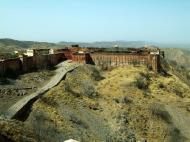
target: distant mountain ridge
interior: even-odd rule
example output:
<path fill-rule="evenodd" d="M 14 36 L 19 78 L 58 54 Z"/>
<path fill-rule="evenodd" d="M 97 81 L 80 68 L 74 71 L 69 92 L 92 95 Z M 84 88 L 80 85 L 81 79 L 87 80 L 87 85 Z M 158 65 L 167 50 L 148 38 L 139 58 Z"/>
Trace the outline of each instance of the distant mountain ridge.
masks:
<path fill-rule="evenodd" d="M 120 47 L 128 48 L 131 47 L 137 48 L 142 47 L 146 45 L 154 45 L 154 44 L 149 42 L 143 41 L 112 41 L 88 42 L 61 42 L 55 43 L 45 42 L 27 41 L 22 41 L 11 39 L 6 38 L 4 39 L 0 39 L 0 52 L 10 52 L 10 51 L 26 49 L 31 48 L 62 48 L 65 46 L 74 45 L 72 44 L 77 44 L 82 47 L 91 47 L 108 48 L 113 47 L 116 45 L 118 45 Z"/>
<path fill-rule="evenodd" d="M 8 39 L 6 38 L 4 39 L 0 39 L 0 51 L 3 52 L 7 52 L 11 51 L 24 49 L 31 48 L 47 48 L 54 47 L 57 45 L 54 43 L 43 42 L 27 41 L 21 41 L 12 39 Z"/>
<path fill-rule="evenodd" d="M 167 44 L 161 44 L 152 42 L 142 41 L 108 41 L 90 42 L 68 42 L 64 41 L 56 43 L 45 42 L 29 41 L 22 41 L 11 39 L 6 38 L 4 39 L 0 39 L 0 51 L 10 51 L 22 49 L 31 48 L 61 48 L 64 46 L 66 46 L 74 44 L 78 44 L 82 47 L 97 47 L 101 48 L 113 47 L 116 45 L 120 47 L 128 48 L 130 47 L 137 48 L 142 47 L 146 45 L 153 46 L 157 46 L 161 48 L 184 48 L 190 50 L 190 45 Z"/>
<path fill-rule="evenodd" d="M 153 45 L 153 43 L 144 41 L 108 41 L 92 42 L 66 42 L 62 41 L 64 42 L 60 42 L 57 44 L 63 45 L 67 45 L 78 44 L 83 47 L 103 47 L 101 48 L 114 47 L 116 45 L 118 45 L 120 47 L 136 47 L 134 48 L 142 47 L 146 45 Z"/>
<path fill-rule="evenodd" d="M 56 45 L 54 43 L 44 42 L 30 41 L 23 41 L 17 40 L 6 38 L 4 39 L 0 39 L 0 43 L 8 46 L 12 45 L 16 45 L 21 47 L 24 48 L 28 48 L 33 45 L 36 44 L 44 44 L 51 45 L 49 44 L 54 45 Z"/>

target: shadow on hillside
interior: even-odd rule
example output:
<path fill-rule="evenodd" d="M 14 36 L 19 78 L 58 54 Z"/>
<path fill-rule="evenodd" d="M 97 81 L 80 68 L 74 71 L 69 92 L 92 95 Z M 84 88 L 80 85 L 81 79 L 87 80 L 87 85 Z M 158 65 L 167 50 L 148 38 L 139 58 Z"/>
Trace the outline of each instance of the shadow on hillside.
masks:
<path fill-rule="evenodd" d="M 54 66 L 50 66 L 44 69 L 38 69 L 28 72 L 22 73 L 24 72 L 19 72 L 7 71 L 7 73 L 3 75 L 0 76 L 0 85 L 8 85 L 15 84 L 13 83 L 15 79 L 16 80 L 20 78 L 20 76 L 25 74 L 30 73 L 39 72 L 44 70 L 49 71 L 53 71 L 57 69 L 58 68 Z"/>

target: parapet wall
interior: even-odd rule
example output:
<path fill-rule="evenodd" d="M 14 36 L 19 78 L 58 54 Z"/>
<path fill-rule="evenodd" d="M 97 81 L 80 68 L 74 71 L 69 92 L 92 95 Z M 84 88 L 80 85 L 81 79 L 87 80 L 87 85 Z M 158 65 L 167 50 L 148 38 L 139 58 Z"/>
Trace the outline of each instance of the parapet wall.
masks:
<path fill-rule="evenodd" d="M 105 64 L 112 66 L 125 65 L 131 64 L 137 62 L 135 63 L 142 64 L 147 64 L 148 60 L 148 56 L 146 55 L 135 55 L 123 54 L 119 53 L 121 54 L 117 54 L 101 53 L 93 53 L 95 54 L 91 54 L 92 59 L 96 65 L 100 65 Z"/>
<path fill-rule="evenodd" d="M 21 58 L 17 58 L 13 59 L 8 59 L 0 62 L 0 69 L 1 75 L 12 74 L 16 74 L 21 72 L 22 67 L 22 63 L 20 59 Z"/>
<path fill-rule="evenodd" d="M 149 68 L 156 72 L 157 72 L 161 69 L 160 60 L 160 55 L 150 54 L 141 54 L 133 53 L 135 54 L 119 53 L 118 53 L 100 52 L 93 52 L 95 53 L 85 54 L 74 54 L 72 60 L 82 63 L 85 63 L 94 64 L 98 66 L 106 67 L 115 66 L 126 65 L 130 64 L 137 65 L 145 65 Z"/>
<path fill-rule="evenodd" d="M 87 60 L 86 58 L 86 54 L 73 54 L 72 56 L 72 60 L 75 61 L 79 62 L 80 63 L 84 63 L 85 64 Z"/>

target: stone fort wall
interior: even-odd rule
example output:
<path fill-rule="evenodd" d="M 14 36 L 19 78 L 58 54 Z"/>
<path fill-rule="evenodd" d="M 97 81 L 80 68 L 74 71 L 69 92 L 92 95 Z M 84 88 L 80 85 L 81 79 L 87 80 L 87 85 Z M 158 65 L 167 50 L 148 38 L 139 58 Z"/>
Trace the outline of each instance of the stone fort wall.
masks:
<path fill-rule="evenodd" d="M 16 74 L 21 72 L 22 67 L 22 63 L 20 59 L 21 58 L 17 58 L 13 59 L 9 59 L 2 61 L 0 61 L 0 72 L 1 76 L 4 76 L 6 74 Z"/>
<path fill-rule="evenodd" d="M 21 73 L 30 72 L 39 69 L 45 69 L 49 67 L 50 66 L 54 66 L 63 61 L 67 59 L 64 54 L 65 53 L 59 53 L 57 54 L 51 54 L 45 55 L 31 56 L 33 57 L 24 56 L 20 58 L 10 59 L 5 60 L 1 61 L 0 62 L 0 75 L 2 76 L 6 76 L 10 74 L 12 75 Z"/>
<path fill-rule="evenodd" d="M 134 54 L 118 53 L 114 53 L 98 52 L 94 52 L 96 53 L 84 54 L 75 54 L 73 55 L 72 60 L 76 61 L 80 63 L 85 63 L 94 64 L 98 66 L 103 66 L 105 67 L 125 65 L 131 64 L 135 64 L 146 65 L 147 67 L 152 69 L 152 70 L 157 72 L 157 71 L 161 70 L 160 59 L 160 55 L 142 54 Z"/>
<path fill-rule="evenodd" d="M 150 67 L 153 71 L 157 72 L 161 70 L 160 55 L 158 54 L 150 54 L 146 52 L 141 53 L 137 53 L 107 52 L 98 51 L 94 52 L 85 52 L 81 53 L 74 51 L 67 49 L 69 50 L 65 50 L 61 53 L 42 55 L 35 55 L 31 57 L 25 56 L 21 58 L 10 59 L 6 60 L 0 61 L 0 75 L 2 76 L 6 76 L 6 74 L 15 74 L 29 72 L 39 69 L 45 69 L 50 66 L 54 66 L 63 61 L 68 59 L 79 62 L 80 63 L 93 64 L 99 66 L 106 66 L 106 67 L 123 65 L 134 64 L 134 65 L 141 64 L 146 65 L 149 69 Z"/>

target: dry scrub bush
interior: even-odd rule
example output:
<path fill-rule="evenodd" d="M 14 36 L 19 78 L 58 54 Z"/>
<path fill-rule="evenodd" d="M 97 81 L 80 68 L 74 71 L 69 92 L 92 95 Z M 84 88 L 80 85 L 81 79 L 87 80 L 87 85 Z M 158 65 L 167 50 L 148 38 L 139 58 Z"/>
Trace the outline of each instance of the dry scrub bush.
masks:
<path fill-rule="evenodd" d="M 141 76 L 137 78 L 136 78 L 135 82 L 134 82 L 136 87 L 139 89 L 146 90 L 148 89 L 149 83 L 147 79 Z"/>

